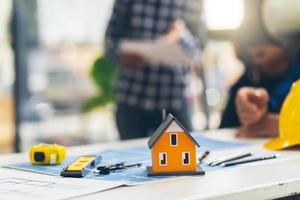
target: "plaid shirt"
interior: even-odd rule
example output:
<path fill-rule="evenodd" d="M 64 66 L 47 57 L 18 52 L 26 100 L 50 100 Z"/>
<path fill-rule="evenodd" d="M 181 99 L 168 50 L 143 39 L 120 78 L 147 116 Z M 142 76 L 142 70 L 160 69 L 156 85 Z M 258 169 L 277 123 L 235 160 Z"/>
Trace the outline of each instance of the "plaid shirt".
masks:
<path fill-rule="evenodd" d="M 177 19 L 185 20 L 185 10 L 186 0 L 116 0 L 114 7 L 113 12 L 106 34 L 106 52 L 109 57 L 121 64 L 118 59 L 118 49 L 123 39 L 146 40 L 152 39 L 153 40 L 167 33 L 173 23 Z M 171 65 L 173 66 L 146 64 L 139 69 L 134 69 L 124 66 L 120 68 L 117 90 L 117 99 L 118 103 L 124 103 L 133 106 L 138 106 L 142 108 L 150 110 L 157 109 L 180 109 L 183 105 L 185 98 L 186 88 L 188 81 L 188 77 L 190 70 L 188 65 Z M 187 30 L 183 35 L 180 44 L 187 53 L 192 56 L 199 56 L 200 50 L 200 44 L 196 38 Z"/>

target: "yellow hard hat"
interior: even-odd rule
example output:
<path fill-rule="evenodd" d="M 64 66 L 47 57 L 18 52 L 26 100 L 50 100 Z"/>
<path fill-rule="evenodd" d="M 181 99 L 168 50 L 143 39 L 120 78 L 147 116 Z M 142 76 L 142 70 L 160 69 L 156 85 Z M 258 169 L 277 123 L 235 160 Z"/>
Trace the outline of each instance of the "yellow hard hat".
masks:
<path fill-rule="evenodd" d="M 300 145 L 300 79 L 293 84 L 293 85 L 288 95 L 283 104 L 279 117 L 279 132 L 280 134 L 278 138 L 271 139 L 271 140 L 266 143 L 265 143 L 264 147 L 271 150 L 279 150 L 290 147 L 298 145 Z"/>

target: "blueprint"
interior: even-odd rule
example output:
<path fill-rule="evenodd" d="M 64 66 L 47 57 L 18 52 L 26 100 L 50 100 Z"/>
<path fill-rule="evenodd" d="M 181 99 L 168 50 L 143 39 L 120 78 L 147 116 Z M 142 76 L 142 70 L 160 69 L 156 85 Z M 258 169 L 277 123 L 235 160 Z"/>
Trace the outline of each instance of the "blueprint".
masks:
<path fill-rule="evenodd" d="M 87 178 L 100 180 L 115 181 L 121 181 L 128 185 L 137 185 L 156 181 L 160 181 L 164 179 L 169 179 L 175 177 L 148 177 L 146 174 L 146 166 L 151 166 L 151 160 L 150 151 L 146 145 L 137 147 L 124 149 L 110 149 L 105 151 L 99 152 L 95 152 L 95 155 L 101 155 L 102 159 L 100 165 L 108 165 L 120 162 L 125 162 L 129 164 L 136 163 L 143 163 L 142 167 L 130 168 L 123 170 L 111 173 L 108 175 L 102 175 L 91 173 L 84 178 Z M 72 156 L 68 157 L 61 165 L 51 166 L 41 166 L 33 165 L 29 162 L 21 163 L 16 163 L 5 166 L 5 167 L 40 173 L 41 173 L 59 176 L 61 171 L 65 167 L 73 161 L 79 156 Z M 200 146 L 198 154 L 200 155 L 206 150 L 214 151 L 219 150 L 226 150 L 230 149 L 244 147 L 250 144 L 238 142 L 227 142 L 211 139 L 206 137 L 202 135 L 194 135 L 195 139 L 199 142 Z M 207 172 L 218 170 L 224 169 L 220 167 L 211 167 L 204 163 L 200 166 Z"/>

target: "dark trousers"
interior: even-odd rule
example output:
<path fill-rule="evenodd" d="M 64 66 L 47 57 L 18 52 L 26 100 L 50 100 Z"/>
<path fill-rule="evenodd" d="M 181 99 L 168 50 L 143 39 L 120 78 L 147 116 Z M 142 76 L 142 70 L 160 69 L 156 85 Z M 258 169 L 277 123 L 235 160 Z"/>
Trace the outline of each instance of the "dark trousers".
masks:
<path fill-rule="evenodd" d="M 118 129 L 122 140 L 138 138 L 147 137 L 150 135 L 158 128 L 162 121 L 162 110 L 146 110 L 139 107 L 134 106 L 130 106 L 126 104 L 118 104 L 116 115 Z M 179 120 L 184 127 L 190 132 L 192 128 L 190 118 L 190 110 L 188 105 L 184 105 L 181 109 L 177 110 L 167 110 L 167 114 L 170 113 Z"/>

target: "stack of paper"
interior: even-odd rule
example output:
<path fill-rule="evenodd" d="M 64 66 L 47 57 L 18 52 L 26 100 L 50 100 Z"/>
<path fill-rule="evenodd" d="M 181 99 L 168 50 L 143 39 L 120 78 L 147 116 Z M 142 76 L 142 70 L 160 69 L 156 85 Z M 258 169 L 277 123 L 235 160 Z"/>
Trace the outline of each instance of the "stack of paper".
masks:
<path fill-rule="evenodd" d="M 123 41 L 120 48 L 120 52 L 129 52 L 137 54 L 141 56 L 150 63 L 157 64 L 190 64 L 193 62 L 192 61 L 191 57 L 186 54 L 183 50 L 179 44 L 173 43 L 172 44 L 158 41 L 130 41 L 127 40 Z"/>

